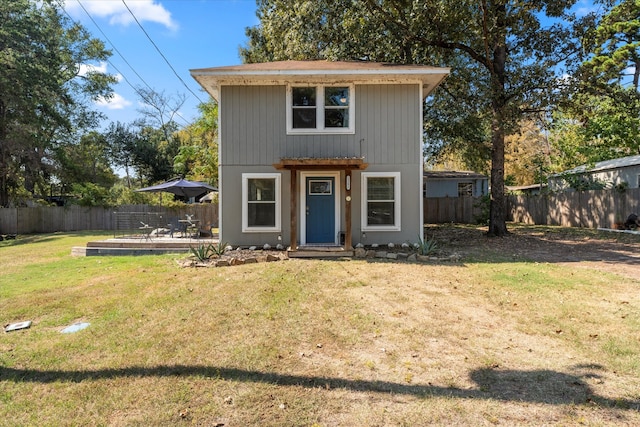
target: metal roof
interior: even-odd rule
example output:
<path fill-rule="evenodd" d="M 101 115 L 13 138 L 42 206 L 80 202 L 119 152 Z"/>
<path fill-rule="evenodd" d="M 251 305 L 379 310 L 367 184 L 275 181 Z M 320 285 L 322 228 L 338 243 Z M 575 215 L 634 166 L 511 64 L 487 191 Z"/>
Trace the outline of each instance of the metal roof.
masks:
<path fill-rule="evenodd" d="M 640 165 L 640 155 L 635 155 L 609 160 L 603 161 L 595 163 L 593 167 L 588 167 L 588 165 L 582 165 L 572 169 L 562 172 L 562 174 L 576 174 L 588 172 L 595 172 L 599 171 L 615 169 L 632 166 Z"/>
<path fill-rule="evenodd" d="M 427 179 L 457 179 L 461 178 L 472 179 L 488 179 L 488 177 L 479 173 L 474 172 L 470 171 L 423 171 L 423 177 Z"/>

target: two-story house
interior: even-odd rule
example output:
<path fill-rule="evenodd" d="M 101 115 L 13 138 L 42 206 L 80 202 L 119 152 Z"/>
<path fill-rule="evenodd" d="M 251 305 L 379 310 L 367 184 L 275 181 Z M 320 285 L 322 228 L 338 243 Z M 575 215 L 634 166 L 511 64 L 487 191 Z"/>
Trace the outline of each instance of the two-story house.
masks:
<path fill-rule="evenodd" d="M 340 247 L 349 251 L 356 244 L 416 242 L 423 235 L 422 154 L 424 98 L 449 74 L 449 69 L 414 65 L 396 65 L 366 62 L 283 61 L 191 70 L 191 74 L 219 104 L 219 221 L 221 241 L 244 246 L 282 243 L 293 251 L 310 247 Z"/>

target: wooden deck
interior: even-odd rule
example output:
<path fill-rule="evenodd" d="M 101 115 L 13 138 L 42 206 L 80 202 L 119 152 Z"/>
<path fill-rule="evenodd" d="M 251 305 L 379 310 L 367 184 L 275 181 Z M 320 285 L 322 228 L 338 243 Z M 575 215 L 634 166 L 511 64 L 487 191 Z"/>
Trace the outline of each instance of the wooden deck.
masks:
<path fill-rule="evenodd" d="M 217 244 L 218 242 L 217 235 L 213 238 L 180 238 L 158 237 L 142 238 L 138 237 L 132 238 L 115 238 L 97 241 L 90 241 L 84 246 L 73 247 L 71 254 L 75 256 L 123 255 L 145 255 L 175 253 L 188 253 L 191 247 L 196 247 L 200 245 Z"/>
<path fill-rule="evenodd" d="M 180 238 L 158 237 L 143 238 L 139 237 L 125 238 L 114 238 L 87 242 L 86 246 L 73 247 L 71 252 L 72 256 L 96 256 L 105 255 L 109 256 L 124 255 L 146 255 L 176 253 L 189 253 L 191 247 L 197 247 L 201 245 L 218 244 L 218 235 L 211 238 Z M 308 246 L 298 246 L 296 250 L 287 249 L 288 258 L 329 258 L 354 257 L 354 250 L 347 250 L 341 246 Z"/>

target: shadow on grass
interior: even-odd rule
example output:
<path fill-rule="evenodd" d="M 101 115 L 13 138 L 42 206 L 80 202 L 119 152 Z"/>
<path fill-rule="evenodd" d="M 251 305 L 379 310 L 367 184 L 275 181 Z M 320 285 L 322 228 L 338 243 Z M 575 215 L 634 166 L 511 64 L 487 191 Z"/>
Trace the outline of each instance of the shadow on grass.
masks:
<path fill-rule="evenodd" d="M 52 242 L 71 237 L 79 237 L 88 236 L 93 237 L 112 236 L 113 232 L 79 231 L 74 231 L 70 232 L 51 233 L 43 234 L 34 234 L 18 235 L 12 239 L 7 239 L 0 241 L 0 247 L 7 247 L 38 243 L 45 243 Z"/>
<path fill-rule="evenodd" d="M 67 237 L 61 235 L 59 236 L 49 234 L 45 235 L 30 235 L 24 236 L 20 235 L 13 239 L 7 239 L 0 242 L 0 247 L 6 247 L 17 246 L 26 244 L 39 243 L 44 243 L 59 240 L 64 237 Z"/>
<path fill-rule="evenodd" d="M 424 226 L 425 235 L 436 240 L 446 250 L 461 253 L 463 262 L 473 263 L 538 262 L 558 263 L 562 262 L 577 263 L 588 261 L 600 261 L 606 263 L 636 266 L 640 264 L 640 235 L 623 235 L 592 229 L 543 226 L 510 225 L 508 235 L 501 237 L 488 237 L 483 227 L 447 224 Z"/>
<path fill-rule="evenodd" d="M 331 377 L 321 377 L 254 371 L 235 368 L 175 365 L 151 367 L 132 367 L 117 369 L 70 371 L 46 371 L 0 367 L 0 381 L 42 383 L 67 382 L 75 383 L 117 378 L 169 377 L 199 377 L 241 382 L 328 389 L 344 389 L 352 391 L 411 395 L 422 398 L 440 397 L 538 403 L 553 405 L 588 404 L 621 409 L 640 411 L 640 400 L 611 399 L 596 395 L 590 387 L 582 378 L 598 377 L 598 374 L 576 375 L 548 370 L 525 371 L 492 369 L 484 368 L 475 370 L 470 373 L 470 377 L 478 386 L 468 389 L 430 385 L 406 384 L 384 381 L 354 380 Z"/>

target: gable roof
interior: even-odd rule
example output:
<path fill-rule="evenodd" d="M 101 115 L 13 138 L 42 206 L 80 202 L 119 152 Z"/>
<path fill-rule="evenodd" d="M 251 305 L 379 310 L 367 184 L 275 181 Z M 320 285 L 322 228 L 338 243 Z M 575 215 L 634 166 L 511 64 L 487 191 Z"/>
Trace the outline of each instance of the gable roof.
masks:
<path fill-rule="evenodd" d="M 302 83 L 306 83 L 311 80 L 321 82 L 338 82 L 347 81 L 357 83 L 374 83 L 378 82 L 397 83 L 420 82 L 423 88 L 423 93 L 425 97 L 442 82 L 449 73 L 451 69 L 419 65 L 403 65 L 362 61 L 337 61 L 316 60 L 312 61 L 280 61 L 198 69 L 190 70 L 191 75 L 206 91 L 217 100 L 220 85 L 252 85 Z"/>
<path fill-rule="evenodd" d="M 586 165 L 582 165 L 555 175 L 572 174 L 576 174 L 590 172 L 595 172 L 620 168 L 625 167 L 640 165 L 640 155 L 632 155 L 634 156 L 629 156 L 615 159 L 598 162 L 593 165 L 593 167 L 589 167 Z"/>

